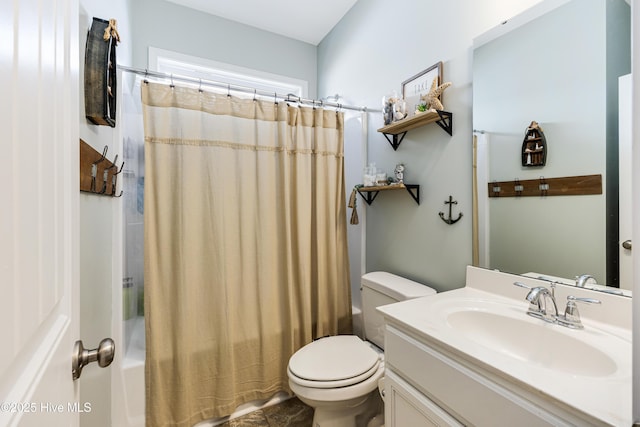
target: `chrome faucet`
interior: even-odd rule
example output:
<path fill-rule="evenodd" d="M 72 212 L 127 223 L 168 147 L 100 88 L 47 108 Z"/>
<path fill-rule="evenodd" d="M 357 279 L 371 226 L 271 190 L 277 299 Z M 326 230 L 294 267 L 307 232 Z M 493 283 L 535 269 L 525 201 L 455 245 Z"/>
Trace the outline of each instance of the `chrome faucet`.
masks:
<path fill-rule="evenodd" d="M 551 283 L 551 290 L 541 286 L 537 287 L 531 287 L 521 282 L 514 282 L 513 284 L 523 288 L 530 289 L 525 299 L 530 302 L 527 314 L 533 317 L 539 318 L 547 322 L 556 324 L 574 329 L 584 329 L 581 321 L 579 312 L 576 303 L 578 302 L 592 304 L 601 304 L 601 300 L 590 298 L 581 298 L 570 295 L 567 298 L 567 305 L 564 314 L 560 315 L 558 312 L 554 294 L 555 287 L 555 283 Z M 551 304 L 546 303 L 550 300 Z"/>
<path fill-rule="evenodd" d="M 586 284 L 590 281 L 591 281 L 595 284 L 597 284 L 597 282 L 595 278 L 591 275 L 587 274 L 582 274 L 584 275 L 576 276 L 576 286 L 579 287 L 585 287 Z"/>
<path fill-rule="evenodd" d="M 576 302 L 586 303 L 591 304 L 601 304 L 601 300 L 590 298 L 579 298 L 572 295 L 567 296 L 567 303 L 564 315 L 557 317 L 557 323 L 561 325 L 574 329 L 583 329 L 584 327 L 582 323 Z"/>
<path fill-rule="evenodd" d="M 530 290 L 525 299 L 530 302 L 527 314 L 534 317 L 542 319 L 550 323 L 555 323 L 558 316 L 558 312 L 554 294 L 555 284 L 552 284 L 551 291 L 547 288 L 541 286 L 533 288 L 521 282 L 514 282 L 514 285 L 528 289 Z M 547 304 L 549 300 L 551 304 Z"/>
<path fill-rule="evenodd" d="M 536 287 L 531 289 L 526 298 L 530 303 L 530 306 L 534 305 L 538 308 L 533 312 L 529 311 L 528 314 L 542 319 L 550 323 L 554 323 L 558 314 L 556 302 L 553 293 L 544 287 Z"/>

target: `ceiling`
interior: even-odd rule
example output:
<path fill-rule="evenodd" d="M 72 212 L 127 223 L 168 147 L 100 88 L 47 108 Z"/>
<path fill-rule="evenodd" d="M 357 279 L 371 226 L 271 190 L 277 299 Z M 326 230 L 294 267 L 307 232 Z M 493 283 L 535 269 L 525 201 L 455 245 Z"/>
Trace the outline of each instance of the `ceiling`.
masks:
<path fill-rule="evenodd" d="M 350 9 L 358 0 L 231 0 L 167 0 L 177 4 L 258 28 L 315 45 L 318 45 L 321 41 Z"/>

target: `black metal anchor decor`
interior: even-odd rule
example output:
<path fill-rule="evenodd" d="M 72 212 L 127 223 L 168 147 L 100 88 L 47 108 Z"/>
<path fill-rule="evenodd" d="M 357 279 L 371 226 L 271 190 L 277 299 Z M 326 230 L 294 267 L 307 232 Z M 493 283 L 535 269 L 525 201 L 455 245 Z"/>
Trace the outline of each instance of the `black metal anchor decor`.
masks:
<path fill-rule="evenodd" d="M 452 207 L 455 203 L 457 205 L 458 202 L 453 200 L 452 196 L 450 194 L 449 199 L 449 200 L 444 202 L 444 203 L 449 205 L 449 214 L 448 218 L 444 218 L 444 212 L 439 212 L 439 215 L 444 222 L 450 225 L 451 225 L 457 222 L 462 218 L 463 214 L 459 213 L 458 217 L 456 219 L 452 219 Z"/>

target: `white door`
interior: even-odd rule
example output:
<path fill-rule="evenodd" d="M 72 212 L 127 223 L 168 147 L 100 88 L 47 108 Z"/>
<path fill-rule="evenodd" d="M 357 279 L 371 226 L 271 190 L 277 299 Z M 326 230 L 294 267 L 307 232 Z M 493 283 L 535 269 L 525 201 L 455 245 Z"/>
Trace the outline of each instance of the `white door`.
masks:
<path fill-rule="evenodd" d="M 78 426 L 79 412 L 90 408 L 77 400 L 78 384 L 72 380 L 71 359 L 73 345 L 79 334 L 77 321 L 78 283 L 78 117 L 78 0 L 21 0 L 3 2 L 0 11 L 0 176 L 1 191 L 0 212 L 0 397 L 0 426 Z"/>
<path fill-rule="evenodd" d="M 631 290 L 633 285 L 632 278 L 632 252 L 630 248 L 632 232 L 632 138 L 631 134 L 632 128 L 631 75 L 619 77 L 619 241 L 619 259 L 620 273 L 619 282 L 622 289 Z"/>

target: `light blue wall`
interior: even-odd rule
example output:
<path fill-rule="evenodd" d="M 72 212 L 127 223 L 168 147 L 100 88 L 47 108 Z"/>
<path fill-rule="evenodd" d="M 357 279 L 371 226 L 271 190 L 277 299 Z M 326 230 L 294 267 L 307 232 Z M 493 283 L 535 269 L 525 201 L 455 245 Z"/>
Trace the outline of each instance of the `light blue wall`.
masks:
<path fill-rule="evenodd" d="M 479 2 L 472 1 L 400 0 L 360 0 L 318 47 L 318 93 L 320 97 L 336 93 L 344 94 L 346 103 L 380 108 L 381 98 L 393 90 L 400 91 L 402 82 L 439 61 L 444 61 L 444 80 L 454 83 L 443 96 L 445 109 L 454 113 L 453 136 L 449 136 L 435 124 L 409 131 L 398 150 L 394 151 L 381 133 L 375 131 L 383 125 L 380 114 L 370 114 L 368 149 L 369 159 L 390 173 L 397 163 L 404 162 L 406 166 L 405 182 L 421 184 L 421 203 L 419 207 L 405 192 L 381 193 L 367 210 L 366 245 L 366 271 L 385 270 L 428 284 L 441 291 L 464 286 L 465 266 L 472 263 L 472 127 L 471 112 L 472 50 L 473 38 L 538 2 L 533 0 L 516 2 L 495 0 Z M 454 225 L 446 225 L 437 214 L 441 211 L 448 213 L 444 203 L 450 194 L 457 202 L 453 215 L 463 212 L 464 217 Z M 346 166 L 360 168 L 359 164 Z"/>
<path fill-rule="evenodd" d="M 407 166 L 406 181 L 421 184 L 421 205 L 417 206 L 409 196 L 401 192 L 381 195 L 367 211 L 367 271 L 383 268 L 432 285 L 440 290 L 450 289 L 464 285 L 464 268 L 471 260 L 471 52 L 473 38 L 539 1 L 527 0 L 514 5 L 507 1 L 493 0 L 480 5 L 475 2 L 449 2 L 402 0 L 391 3 L 381 0 L 360 0 L 318 47 L 185 8 L 163 0 L 137 0 L 131 2 L 132 19 L 133 67 L 147 68 L 148 47 L 150 46 L 309 81 L 309 97 L 322 97 L 337 93 L 343 94 L 345 103 L 378 107 L 382 96 L 395 89 L 400 91 L 400 82 L 439 61 L 444 61 L 444 78 L 455 83 L 444 95 L 445 107 L 454 112 L 454 134 L 451 138 L 435 125 L 411 131 L 398 151 L 394 152 L 381 134 L 375 132 L 381 125 L 380 115 L 371 115 L 369 122 L 369 158 L 390 173 L 397 162 L 404 162 Z M 466 216 L 458 223 L 450 227 L 440 220 L 438 212 L 445 209 L 443 202 L 450 194 L 459 201 L 456 209 Z"/>
<path fill-rule="evenodd" d="M 133 47 L 133 66 L 142 69 L 148 68 L 148 48 L 153 47 L 252 69 L 308 81 L 309 85 L 309 97 L 316 97 L 317 75 L 316 46 L 295 40 L 184 7 L 162 0 L 132 0 L 131 4 L 133 27 L 132 43 Z"/>

